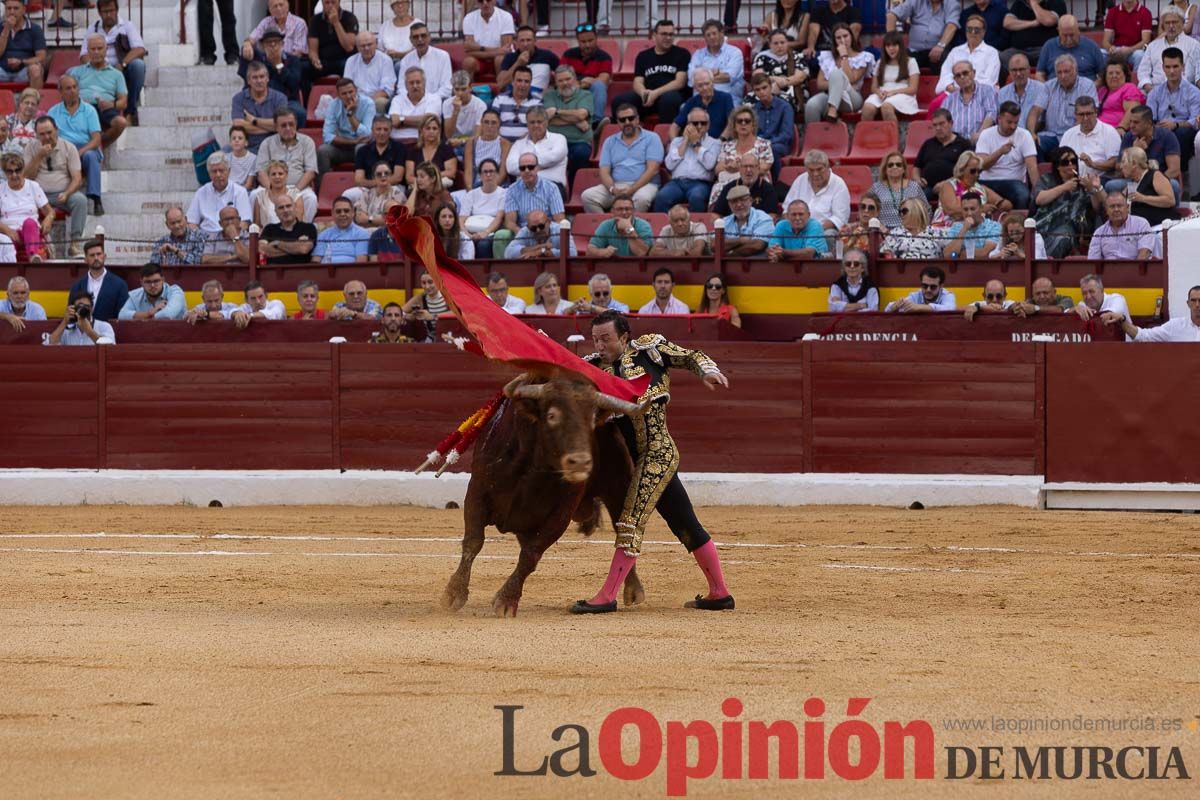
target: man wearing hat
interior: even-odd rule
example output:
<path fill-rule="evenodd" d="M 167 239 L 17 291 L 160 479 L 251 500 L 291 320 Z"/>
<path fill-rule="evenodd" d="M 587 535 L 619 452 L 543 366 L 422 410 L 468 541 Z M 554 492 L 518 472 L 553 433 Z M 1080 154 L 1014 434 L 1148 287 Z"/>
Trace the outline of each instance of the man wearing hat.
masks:
<path fill-rule="evenodd" d="M 762 255 L 766 249 L 774 228 L 773 219 L 766 213 L 753 207 L 750 189 L 743 185 L 735 185 L 726 196 L 733 214 L 723 218 L 724 226 L 724 242 L 725 254 L 729 257 L 746 257 Z"/>
<path fill-rule="evenodd" d="M 307 111 L 301 100 L 301 90 L 303 75 L 303 66 L 300 58 L 285 52 L 285 39 L 284 34 L 275 29 L 267 29 L 259 39 L 260 48 L 255 48 L 247 42 L 243 47 L 239 60 L 238 74 L 245 82 L 249 64 L 256 61 L 264 64 L 268 67 L 269 88 L 276 90 L 285 96 L 289 108 L 296 112 L 298 120 L 302 125 Z"/>

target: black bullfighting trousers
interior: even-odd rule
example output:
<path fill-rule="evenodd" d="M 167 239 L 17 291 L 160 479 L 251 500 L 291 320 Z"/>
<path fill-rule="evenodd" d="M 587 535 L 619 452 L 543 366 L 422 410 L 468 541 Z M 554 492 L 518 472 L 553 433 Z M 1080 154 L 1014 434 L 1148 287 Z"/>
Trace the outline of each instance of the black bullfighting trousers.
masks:
<path fill-rule="evenodd" d="M 617 530 L 616 545 L 632 557 L 640 554 L 646 524 L 653 510 L 657 510 L 689 553 L 709 542 L 710 537 L 699 521 L 686 491 L 677 473 L 679 453 L 666 427 L 666 402 L 655 402 L 640 418 L 621 417 L 616 420 L 634 463 L 633 475 L 620 519 L 615 523 Z"/>

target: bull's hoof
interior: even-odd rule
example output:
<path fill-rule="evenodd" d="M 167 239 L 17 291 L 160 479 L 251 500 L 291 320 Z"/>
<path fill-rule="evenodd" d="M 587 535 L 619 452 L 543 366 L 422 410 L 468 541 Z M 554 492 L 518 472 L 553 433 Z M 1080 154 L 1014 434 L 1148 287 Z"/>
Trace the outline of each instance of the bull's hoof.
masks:
<path fill-rule="evenodd" d="M 617 604 L 615 600 L 609 603 L 592 604 L 584 600 L 577 600 L 569 609 L 571 614 L 597 614 L 615 612 L 617 609 Z"/>
<path fill-rule="evenodd" d="M 493 611 L 497 617 L 506 618 L 510 616 L 515 618 L 517 615 L 519 601 L 520 597 L 510 598 L 497 594 L 493 601 Z"/>
<path fill-rule="evenodd" d="M 728 595 L 722 598 L 710 599 L 698 594 L 694 600 L 685 602 L 684 607 L 692 609 L 720 611 L 723 610 L 733 610 L 735 606 L 733 595 Z"/>
<path fill-rule="evenodd" d="M 645 601 L 645 593 L 642 585 L 639 583 L 635 585 L 625 584 L 623 592 L 623 602 L 626 607 L 640 604 Z"/>
<path fill-rule="evenodd" d="M 458 611 L 464 606 L 468 598 L 468 591 L 464 590 L 457 590 L 449 585 L 444 591 L 441 600 L 441 604 L 444 609 L 450 611 Z"/>

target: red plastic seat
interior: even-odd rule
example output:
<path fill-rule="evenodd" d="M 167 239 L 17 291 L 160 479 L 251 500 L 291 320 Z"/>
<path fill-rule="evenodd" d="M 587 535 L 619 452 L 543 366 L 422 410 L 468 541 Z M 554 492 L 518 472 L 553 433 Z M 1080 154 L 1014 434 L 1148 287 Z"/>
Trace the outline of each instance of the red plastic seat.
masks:
<path fill-rule="evenodd" d="M 13 93 L 8 91 L 0 91 L 0 114 L 5 116 L 15 111 L 15 98 Z"/>
<path fill-rule="evenodd" d="M 321 176 L 320 189 L 318 193 L 318 215 L 332 215 L 332 206 L 334 201 L 348 189 L 354 186 L 354 174 L 350 172 L 330 172 Z"/>
<path fill-rule="evenodd" d="M 605 213 L 582 213 L 575 216 L 572 221 L 572 233 L 578 253 L 582 256 L 586 251 L 587 245 L 601 223 L 605 220 L 611 218 L 611 214 Z"/>
<path fill-rule="evenodd" d="M 914 120 L 908 124 L 906 144 L 904 152 L 906 161 L 911 165 L 915 160 L 920 149 L 924 142 L 933 137 L 932 122 L 927 120 Z"/>
<path fill-rule="evenodd" d="M 804 139 L 803 146 L 805 151 L 816 150 L 821 150 L 832 160 L 838 159 L 846 155 L 849 151 L 850 136 L 848 127 L 843 121 L 833 123 L 827 122 L 819 122 L 809 123 L 804 126 Z"/>
<path fill-rule="evenodd" d="M 574 177 L 571 195 L 565 207 L 566 211 L 577 214 L 583 212 L 582 192 L 587 189 L 600 183 L 600 170 L 596 167 L 586 167 L 578 170 Z"/>
<path fill-rule="evenodd" d="M 541 39 L 536 42 L 536 46 L 541 49 L 549 50 L 561 59 L 566 50 L 574 46 L 574 43 L 564 39 Z"/>
<path fill-rule="evenodd" d="M 857 207 L 859 198 L 870 189 L 874 180 L 870 167 L 859 165 L 839 165 L 832 171 L 845 181 L 850 194 L 852 207 Z"/>
<path fill-rule="evenodd" d="M 899 130 L 896 122 L 883 120 L 861 121 L 856 126 L 852 146 L 848 155 L 839 161 L 844 164 L 875 165 L 888 153 L 899 149 Z"/>
<path fill-rule="evenodd" d="M 455 71 L 461 69 L 465 58 L 465 45 L 461 42 L 447 42 L 436 45 L 436 47 L 448 53 L 450 57 L 452 67 Z"/>
<path fill-rule="evenodd" d="M 638 54 L 645 50 L 654 48 L 654 42 L 646 39 L 639 39 L 626 42 L 624 53 L 619 66 L 615 75 L 631 79 L 634 75 L 636 61 Z"/>
<path fill-rule="evenodd" d="M 317 121 L 316 112 L 322 96 L 329 95 L 336 98 L 336 86 L 318 84 L 313 86 L 308 96 L 306 111 L 308 120 Z"/>
<path fill-rule="evenodd" d="M 299 134 L 308 136 L 318 148 L 323 144 L 323 128 L 316 127 L 318 128 L 302 128 L 299 130 Z"/>
<path fill-rule="evenodd" d="M 791 165 L 782 167 L 779 175 L 778 182 L 789 187 L 795 182 L 795 180 L 806 172 L 806 168 L 802 165 Z"/>
<path fill-rule="evenodd" d="M 921 75 L 919 79 L 917 95 L 917 101 L 920 109 L 927 109 L 930 103 L 936 95 L 935 89 L 940 77 L 939 75 Z"/>
<path fill-rule="evenodd" d="M 590 163 L 594 164 L 598 164 L 601 148 L 604 141 L 608 138 L 612 136 L 620 135 L 620 125 L 613 123 L 609 123 L 602 128 L 598 137 L 594 140 L 592 153 Z"/>
<path fill-rule="evenodd" d="M 78 49 L 69 48 L 54 51 L 51 57 L 46 76 L 46 84 L 57 86 L 58 80 L 71 69 L 81 65 Z"/>
<path fill-rule="evenodd" d="M 47 113 L 51 107 L 61 102 L 61 97 L 58 90 L 54 88 L 44 88 L 40 90 L 41 94 L 41 101 L 38 107 L 38 111 L 42 113 Z"/>
<path fill-rule="evenodd" d="M 665 149 L 671 142 L 670 134 L 671 123 L 661 123 L 654 126 L 653 132 L 659 136 L 662 141 Z"/>

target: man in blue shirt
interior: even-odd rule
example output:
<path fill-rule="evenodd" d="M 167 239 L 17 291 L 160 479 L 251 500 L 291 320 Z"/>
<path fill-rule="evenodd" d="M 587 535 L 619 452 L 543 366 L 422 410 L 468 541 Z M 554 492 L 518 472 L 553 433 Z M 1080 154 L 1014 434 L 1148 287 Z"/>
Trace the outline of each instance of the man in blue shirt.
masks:
<path fill-rule="evenodd" d="M 753 105 L 758 120 L 758 135 L 770 142 L 774 158 L 771 172 L 773 180 L 777 180 L 784 159 L 791 151 L 793 139 L 796 135 L 793 106 L 784 100 L 774 96 L 771 80 L 765 73 L 757 73 L 752 80 L 753 93 L 756 99 Z"/>
<path fill-rule="evenodd" d="M 274 115 L 279 110 L 289 107 L 286 96 L 269 86 L 269 70 L 265 64 L 256 61 L 250 63 L 247 68 L 246 87 L 234 94 L 231 103 L 231 114 L 232 126 L 242 129 L 246 134 L 251 152 L 257 153 L 259 147 L 266 138 L 275 132 Z"/>
<path fill-rule="evenodd" d="M 602 145 L 599 159 L 600 171 L 600 183 L 585 190 L 581 196 L 585 210 L 591 213 L 602 213 L 611 208 L 616 197 L 630 197 L 637 211 L 648 212 L 659 189 L 659 168 L 664 159 L 663 141 L 655 134 L 642 129 L 638 112 L 633 104 L 625 103 L 615 110 L 618 123 L 621 127 L 621 135 L 608 137 Z"/>
<path fill-rule="evenodd" d="M 729 94 L 734 101 L 740 103 L 744 93 L 744 60 L 741 50 L 726 42 L 723 25 L 719 21 L 711 19 L 704 22 L 703 31 L 706 47 L 693 53 L 688 69 L 689 83 L 696 89 L 694 80 L 696 69 L 709 69 L 717 91 Z"/>
<path fill-rule="evenodd" d="M 1147 159 L 1156 161 L 1160 169 L 1170 180 L 1178 201 L 1180 194 L 1181 156 L 1178 140 L 1175 135 L 1164 127 L 1155 124 L 1153 112 L 1149 106 L 1139 105 L 1130 110 L 1130 130 L 1123 135 L 1118 158 L 1118 165 L 1124 151 L 1130 147 L 1136 146 L 1142 148 L 1146 153 Z M 1123 178 L 1116 178 L 1105 182 L 1104 187 L 1107 193 L 1119 192 L 1124 189 L 1127 181 Z"/>
<path fill-rule="evenodd" d="M 352 202 L 344 197 L 338 197 L 333 204 L 334 226 L 327 228 L 318 235 L 317 244 L 313 251 L 314 259 L 322 263 L 350 263 L 367 261 L 369 233 L 354 222 L 354 212 Z"/>
<path fill-rule="evenodd" d="M 1004 51 L 1009 45 L 1009 33 L 1004 27 L 1004 19 L 1008 12 L 1007 0 L 976 0 L 972 2 L 964 3 L 959 17 L 958 28 L 951 43 L 951 49 L 966 42 L 965 29 L 968 17 L 977 15 L 983 17 L 986 23 L 984 42 L 998 51 Z M 1006 62 L 1002 61 L 1002 69 Z"/>
<path fill-rule="evenodd" d="M 724 241 L 726 255 L 731 258 L 756 256 L 762 254 L 767 248 L 769 239 L 773 233 L 774 225 L 769 215 L 762 211 L 753 207 L 749 189 L 743 186 L 735 186 L 729 193 L 727 197 L 733 212 L 730 216 L 724 218 Z"/>
<path fill-rule="evenodd" d="M 4 7 L 5 20 L 3 26 L 6 45 L 0 56 L 0 80 L 5 82 L 28 83 L 32 88 L 41 89 L 45 80 L 46 42 L 42 28 L 32 23 L 27 17 L 23 0 L 5 0 Z"/>
<path fill-rule="evenodd" d="M 1071 55 L 1075 60 L 1079 75 L 1093 82 L 1105 69 L 1106 55 L 1092 39 L 1081 37 L 1077 18 L 1068 14 L 1060 17 L 1058 23 L 1058 36 L 1048 41 L 1042 46 L 1038 59 L 1037 67 L 1038 79 L 1044 81 L 1053 72 L 1055 60 L 1063 54 Z"/>
<path fill-rule="evenodd" d="M 815 258 L 828 256 L 830 252 L 828 242 L 825 237 L 822 225 L 811 218 L 809 207 L 803 200 L 795 200 L 787 207 L 787 219 L 778 222 L 768 243 L 767 256 L 769 261 L 774 262 Z"/>
<path fill-rule="evenodd" d="M 695 92 L 680 108 L 679 112 L 672 124 L 670 130 L 670 139 L 678 137 L 687 123 L 689 112 L 695 108 L 701 108 L 709 115 L 709 133 L 717 139 L 723 135 L 735 102 L 728 93 L 716 92 L 711 70 L 699 69 L 690 77 Z"/>
<path fill-rule="evenodd" d="M 1019 124 L 1036 137 L 1042 116 L 1048 103 L 1048 94 L 1045 83 L 1030 78 L 1031 68 L 1027 55 L 1019 51 L 1011 57 L 1007 66 L 1010 82 L 1001 88 L 998 97 L 998 106 L 1008 102 L 1013 102 L 1020 106 Z"/>
<path fill-rule="evenodd" d="M 354 162 L 357 147 L 371 140 L 371 127 L 375 114 L 375 103 L 360 93 L 355 83 L 347 78 L 341 78 L 336 85 L 337 98 L 328 106 L 323 126 L 323 143 L 317 150 L 318 172 L 324 176 L 335 165 Z"/>
<path fill-rule="evenodd" d="M 1184 58 L 1182 51 L 1177 48 L 1171 47 L 1164 50 L 1162 56 L 1162 66 L 1167 79 L 1165 83 L 1158 84 L 1149 93 L 1145 104 L 1151 108 L 1158 127 L 1172 132 L 1180 145 L 1181 174 L 1187 175 L 1197 133 L 1197 120 L 1200 116 L 1200 88 L 1188 81 L 1183 80 Z"/>
<path fill-rule="evenodd" d="M 1002 230 L 999 223 L 987 217 L 982 210 L 982 196 L 977 192 L 969 191 L 964 193 L 960 199 L 961 207 L 964 219 L 950 228 L 947 234 L 947 243 L 943 248 L 943 256 L 950 259 L 970 259 L 987 257 L 990 252 L 998 246 L 1002 235 Z"/>
<path fill-rule="evenodd" d="M 141 288 L 133 290 L 118 315 L 119 320 L 182 320 L 187 312 L 184 292 L 179 286 L 166 284 L 163 278 L 161 266 L 148 264 L 141 269 Z"/>
<path fill-rule="evenodd" d="M 127 123 L 124 113 L 128 106 L 129 93 L 124 74 L 107 62 L 107 40 L 103 34 L 94 33 L 87 36 L 87 62 L 70 70 L 70 74 L 78 80 L 80 95 L 83 101 L 92 105 L 97 109 L 102 129 L 102 146 L 106 147 L 113 143 L 125 130 Z"/>
<path fill-rule="evenodd" d="M 57 124 L 60 136 L 76 146 L 85 178 L 85 193 L 94 203 L 94 216 L 101 216 L 104 212 L 101 202 L 101 162 L 102 158 L 101 127 L 98 113 L 94 107 L 81 101 L 78 80 L 69 74 L 59 78 L 59 90 L 61 101 L 50 108 L 48 114 Z"/>
<path fill-rule="evenodd" d="M 22 320 L 27 321 L 46 321 L 47 317 L 43 307 L 29 299 L 30 287 L 27 279 L 21 276 L 14 276 L 8 281 L 6 298 L 0 301 L 0 319 L 6 319 L 15 329 L 20 330 L 23 326 L 19 324 Z"/>
<path fill-rule="evenodd" d="M 553 222 L 542 210 L 534 210 L 529 215 L 526 223 L 505 246 L 503 257 L 510 260 L 560 257 L 561 229 L 557 222 Z M 573 235 L 567 235 L 568 256 L 577 256 Z"/>
<path fill-rule="evenodd" d="M 536 210 L 544 211 L 555 223 L 565 220 L 565 210 L 561 192 L 556 184 L 539 176 L 538 172 L 539 168 L 537 154 L 527 151 L 519 156 L 518 165 L 519 174 L 514 181 L 504 192 L 505 227 L 515 234 L 525 225 L 530 214 Z"/>

